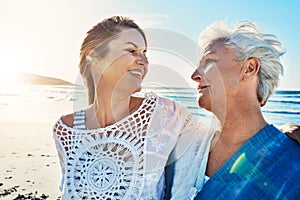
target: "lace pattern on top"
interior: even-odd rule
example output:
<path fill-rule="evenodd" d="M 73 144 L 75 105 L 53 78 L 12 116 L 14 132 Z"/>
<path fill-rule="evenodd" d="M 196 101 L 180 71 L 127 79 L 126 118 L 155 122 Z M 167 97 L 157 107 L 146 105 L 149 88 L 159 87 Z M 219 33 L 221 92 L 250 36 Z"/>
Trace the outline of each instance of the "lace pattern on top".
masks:
<path fill-rule="evenodd" d="M 82 124 L 76 129 L 65 126 L 60 119 L 54 127 L 54 132 L 57 140 L 65 153 L 64 195 L 62 196 L 68 199 L 139 199 L 144 185 L 145 155 L 144 157 L 145 137 L 152 112 L 153 113 L 157 100 L 156 96 L 150 94 L 144 99 L 143 103 L 137 111 L 120 121 L 107 127 L 90 130 L 83 130 Z"/>

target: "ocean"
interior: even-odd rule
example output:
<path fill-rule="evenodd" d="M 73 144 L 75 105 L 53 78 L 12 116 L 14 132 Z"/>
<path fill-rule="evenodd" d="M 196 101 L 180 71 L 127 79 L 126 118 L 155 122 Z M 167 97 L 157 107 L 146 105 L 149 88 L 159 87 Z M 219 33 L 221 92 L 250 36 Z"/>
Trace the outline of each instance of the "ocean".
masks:
<path fill-rule="evenodd" d="M 61 176 L 59 163 L 52 135 L 52 127 L 60 116 L 69 113 L 86 108 L 87 104 L 86 91 L 84 87 L 80 86 L 51 86 L 27 85 L 20 86 L 0 85 L 0 138 L 1 142 L 0 149 L 0 195 L 6 193 L 0 199 L 14 199 L 20 194 L 24 194 L 37 197 L 41 196 L 49 195 L 49 199 L 56 199 L 60 194 L 58 189 Z M 263 106 L 263 113 L 268 122 L 273 124 L 278 127 L 285 123 L 290 122 L 300 124 L 300 91 L 289 91 L 277 90 L 264 108 Z M 147 87 L 138 95 L 144 95 L 141 93 L 153 91 L 159 95 L 173 99 L 180 102 L 190 110 L 193 115 L 197 116 L 203 120 L 209 120 L 209 113 L 204 110 L 197 107 L 196 98 L 196 91 L 190 88 L 162 87 Z M 7 193 L 5 189 L 11 193 Z"/>
<path fill-rule="evenodd" d="M 16 117 L 20 120 L 53 120 L 53 124 L 57 118 L 64 114 L 85 108 L 87 104 L 86 91 L 83 86 L 55 86 L 33 85 L 26 85 L 7 88 L 3 87 L 0 88 L 0 109 L 2 113 L 0 119 L 1 121 L 1 117 L 6 120 L 11 117 L 15 119 Z M 300 90 L 277 90 L 270 98 L 267 103 L 262 109 L 264 115 L 268 123 L 273 124 L 278 127 L 289 122 L 300 124 Z M 191 88 L 169 87 L 147 87 L 138 95 L 143 95 L 143 93 L 152 91 L 160 95 L 180 102 L 190 110 L 192 114 L 201 118 L 205 118 L 209 114 L 202 109 L 199 109 L 196 102 L 197 97 L 196 90 Z"/>
<path fill-rule="evenodd" d="M 262 109 L 263 114 L 267 122 L 274 125 L 274 126 L 279 127 L 284 124 L 289 123 L 293 123 L 300 124 L 300 90 L 276 90 L 274 94 L 270 97 L 266 105 Z M 201 118 L 205 117 L 209 115 L 209 113 L 202 109 L 197 106 L 197 97 L 196 90 L 192 88 L 164 88 L 154 87 L 149 89 L 153 91 L 162 96 L 170 98 L 180 102 L 190 110 L 192 114 Z"/>

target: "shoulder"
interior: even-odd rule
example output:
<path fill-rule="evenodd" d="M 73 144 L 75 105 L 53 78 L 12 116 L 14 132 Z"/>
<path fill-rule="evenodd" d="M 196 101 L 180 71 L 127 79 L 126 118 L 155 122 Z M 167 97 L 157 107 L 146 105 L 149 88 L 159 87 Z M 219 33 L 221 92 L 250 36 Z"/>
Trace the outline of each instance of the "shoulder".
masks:
<path fill-rule="evenodd" d="M 161 106 L 166 107 L 172 110 L 185 110 L 186 108 L 178 102 L 174 100 L 154 94 L 157 99 L 158 104 Z"/>
<path fill-rule="evenodd" d="M 264 147 L 270 150 L 269 152 L 275 156 L 282 155 L 281 159 L 285 159 L 288 162 L 294 160 L 297 156 L 299 159 L 300 155 L 300 145 L 294 140 L 289 137 L 278 129 L 272 125 L 268 125 L 255 136 L 254 135 L 255 140 L 254 140 L 257 144 L 261 144 L 261 147 L 264 148 Z"/>
<path fill-rule="evenodd" d="M 53 128 L 53 132 L 54 136 L 57 135 L 65 135 L 70 131 L 72 130 L 73 126 L 73 124 L 75 113 L 71 113 L 73 114 L 69 114 L 61 116 L 56 122 Z"/>
<path fill-rule="evenodd" d="M 163 110 L 174 111 L 178 111 L 184 108 L 181 104 L 171 99 L 164 97 L 160 96 L 153 92 L 147 92 L 146 94 L 145 92 L 144 98 L 136 97 L 134 97 L 136 101 L 140 101 L 141 104 L 143 104 L 143 102 L 148 105 L 151 104 L 155 104 L 156 106 L 156 110 L 165 109 Z"/>
<path fill-rule="evenodd" d="M 269 126 L 269 135 L 265 135 L 268 136 L 264 138 L 265 144 L 261 144 L 262 149 L 264 145 L 267 147 L 268 153 L 274 160 L 273 162 L 276 167 L 273 169 L 282 169 L 279 171 L 285 171 L 285 175 L 289 175 L 292 177 L 295 173 L 299 173 L 300 175 L 300 167 L 299 163 L 300 153 L 300 145 L 294 140 L 290 138 L 285 134 L 276 128 L 272 126 Z M 264 135 L 261 136 L 264 137 Z"/>
<path fill-rule="evenodd" d="M 274 148 L 280 148 L 280 149 L 284 148 L 291 149 L 290 147 L 293 147 L 292 150 L 295 146 L 297 150 L 298 149 L 300 148 L 300 145 L 297 144 L 297 142 L 289 137 L 273 125 L 267 125 L 261 130 L 252 138 L 254 138 L 265 143 L 265 145 L 270 145 Z"/>
<path fill-rule="evenodd" d="M 170 105 L 178 103 L 174 100 L 170 99 L 169 98 L 160 96 L 156 94 L 152 94 L 158 99 L 159 102 L 166 104 L 170 104 Z"/>
<path fill-rule="evenodd" d="M 271 124 L 269 131 L 270 129 L 270 132 L 274 138 L 274 140 L 277 144 L 281 144 L 285 147 L 294 152 L 298 154 L 300 154 L 300 146 L 297 142 L 297 141 L 290 137 L 286 134 L 272 125 Z"/>
<path fill-rule="evenodd" d="M 62 123 L 69 127 L 73 127 L 73 125 L 75 113 L 70 113 L 72 114 L 69 114 L 61 116 L 61 119 Z"/>

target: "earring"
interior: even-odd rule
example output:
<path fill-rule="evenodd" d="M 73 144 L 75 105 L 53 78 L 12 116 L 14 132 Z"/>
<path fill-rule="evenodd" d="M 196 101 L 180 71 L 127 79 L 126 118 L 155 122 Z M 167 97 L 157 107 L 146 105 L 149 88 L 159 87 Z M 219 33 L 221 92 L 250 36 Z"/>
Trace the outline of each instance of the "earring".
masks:
<path fill-rule="evenodd" d="M 97 64 L 97 59 L 93 57 L 89 56 L 86 56 L 86 60 L 87 60 L 93 64 Z"/>

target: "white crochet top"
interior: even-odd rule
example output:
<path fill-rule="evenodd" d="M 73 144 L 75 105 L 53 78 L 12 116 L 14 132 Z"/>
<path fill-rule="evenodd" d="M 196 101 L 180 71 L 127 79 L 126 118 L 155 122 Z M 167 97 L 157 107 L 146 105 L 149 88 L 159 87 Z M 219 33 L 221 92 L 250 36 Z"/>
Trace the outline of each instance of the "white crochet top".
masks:
<path fill-rule="evenodd" d="M 164 194 L 164 168 L 167 163 L 170 154 L 181 134 L 190 135 L 191 142 L 195 138 L 195 134 L 199 133 L 200 123 L 187 112 L 189 111 L 173 101 L 151 93 L 146 95 L 141 106 L 135 112 L 112 125 L 106 127 L 89 130 L 85 129 L 85 111 L 76 112 L 74 120 L 73 127 L 68 127 L 59 119 L 53 129 L 55 141 L 62 169 L 62 180 L 60 189 L 62 190 L 62 199 L 162 199 Z M 178 150 L 175 154 L 179 155 Z"/>

